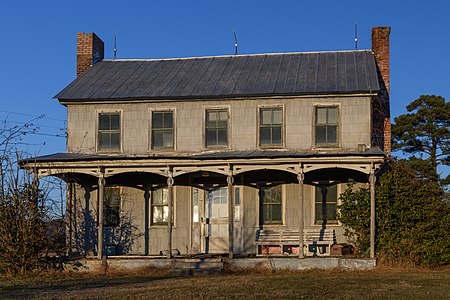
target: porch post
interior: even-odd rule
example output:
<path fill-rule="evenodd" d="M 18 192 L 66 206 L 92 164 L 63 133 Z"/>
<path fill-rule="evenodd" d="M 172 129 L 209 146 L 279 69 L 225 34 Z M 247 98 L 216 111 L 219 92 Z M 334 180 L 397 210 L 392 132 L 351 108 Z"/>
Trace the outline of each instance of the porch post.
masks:
<path fill-rule="evenodd" d="M 98 185 L 98 252 L 98 259 L 102 260 L 103 252 L 103 217 L 104 197 L 104 187 L 105 185 L 104 170 L 103 168 L 99 168 Z"/>
<path fill-rule="evenodd" d="M 168 192 L 168 245 L 167 243 L 168 251 L 167 257 L 169 260 L 172 256 L 172 227 L 173 219 L 172 221 L 173 207 L 173 182 L 174 184 L 173 175 L 173 171 L 171 167 L 169 167 L 168 174 L 167 182 Z"/>
<path fill-rule="evenodd" d="M 298 214 L 299 220 L 299 258 L 304 258 L 303 244 L 304 220 L 303 206 L 304 198 L 303 200 L 304 188 L 304 179 L 303 166 L 301 166 L 300 171 L 297 176 L 299 184 L 299 210 Z"/>
<path fill-rule="evenodd" d="M 234 201 L 233 181 L 234 182 L 232 167 L 230 167 L 229 172 L 227 177 L 228 191 L 228 218 L 229 244 L 229 248 L 228 252 L 229 254 L 229 258 L 231 259 L 233 258 L 234 238 L 234 206 L 235 208 Z"/>
<path fill-rule="evenodd" d="M 370 258 L 375 258 L 375 225 L 376 218 L 375 203 L 375 186 L 376 178 L 374 172 L 374 171 L 373 167 L 369 176 L 370 190 Z"/>

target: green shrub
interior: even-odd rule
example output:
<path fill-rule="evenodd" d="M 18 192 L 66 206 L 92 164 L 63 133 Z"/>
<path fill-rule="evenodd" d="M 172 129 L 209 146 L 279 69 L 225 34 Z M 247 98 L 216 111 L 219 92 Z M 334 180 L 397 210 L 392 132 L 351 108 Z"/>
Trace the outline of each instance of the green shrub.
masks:
<path fill-rule="evenodd" d="M 437 183 L 418 177 L 416 172 L 404 163 L 391 162 L 377 180 L 376 187 L 376 252 L 378 256 L 393 262 L 412 263 L 419 266 L 438 266 L 450 264 L 450 253 L 449 249 L 450 241 L 450 203 L 445 200 L 443 190 Z M 370 195 L 368 189 L 355 189 L 354 182 L 350 182 L 347 189 L 340 197 L 341 201 L 339 218 L 346 228 L 346 235 L 355 241 L 356 245 L 363 254 L 368 250 L 370 234 Z"/>

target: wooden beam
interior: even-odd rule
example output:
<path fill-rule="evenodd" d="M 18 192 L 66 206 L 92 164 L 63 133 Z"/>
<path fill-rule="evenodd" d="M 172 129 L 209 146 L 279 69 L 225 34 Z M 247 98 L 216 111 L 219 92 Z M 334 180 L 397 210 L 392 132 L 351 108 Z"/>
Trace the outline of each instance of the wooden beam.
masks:
<path fill-rule="evenodd" d="M 105 185 L 104 170 L 103 168 L 99 168 L 98 177 L 98 250 L 97 248 L 98 259 L 102 260 L 103 252 L 103 224 L 104 194 L 104 189 Z"/>
<path fill-rule="evenodd" d="M 172 168 L 169 168 L 168 173 L 167 181 L 168 193 L 168 228 L 167 226 L 168 232 L 168 245 L 167 243 L 168 251 L 167 258 L 170 259 L 172 258 L 172 227 L 173 219 L 172 221 L 173 207 L 173 182 L 174 184 L 173 173 Z"/>
<path fill-rule="evenodd" d="M 375 200 L 375 187 L 376 177 L 374 173 L 374 169 L 372 169 L 370 175 L 369 174 L 370 194 L 370 258 L 375 258 L 375 232 L 376 221 Z"/>
<path fill-rule="evenodd" d="M 229 258 L 231 259 L 233 258 L 234 238 L 234 211 L 235 207 L 234 202 L 234 192 L 233 183 L 234 181 L 232 168 L 230 168 L 227 176 L 228 192 L 228 218 L 229 244 L 229 248 L 228 252 L 229 254 Z"/>
<path fill-rule="evenodd" d="M 303 201 L 304 203 L 304 178 L 303 167 L 301 167 L 299 172 L 297 176 L 299 184 L 299 209 L 298 213 L 299 223 L 299 258 L 304 258 L 303 246 L 304 224 Z"/>

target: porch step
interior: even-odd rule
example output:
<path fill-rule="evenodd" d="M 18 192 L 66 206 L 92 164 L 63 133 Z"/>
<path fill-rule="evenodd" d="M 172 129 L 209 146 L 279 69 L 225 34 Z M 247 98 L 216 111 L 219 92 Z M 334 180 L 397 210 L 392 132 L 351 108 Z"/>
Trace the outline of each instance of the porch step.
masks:
<path fill-rule="evenodd" d="M 172 268 L 171 272 L 175 275 L 200 275 L 219 274 L 223 271 L 223 263 L 222 259 L 175 259 L 172 263 Z"/>

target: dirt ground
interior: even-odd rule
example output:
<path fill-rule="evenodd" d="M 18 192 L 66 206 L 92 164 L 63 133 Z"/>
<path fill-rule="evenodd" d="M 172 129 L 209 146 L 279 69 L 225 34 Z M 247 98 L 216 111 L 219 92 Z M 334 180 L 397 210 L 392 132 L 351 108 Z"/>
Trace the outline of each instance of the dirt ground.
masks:
<path fill-rule="evenodd" d="M 305 298 L 322 299 L 450 299 L 450 268 L 436 271 L 412 269 L 396 269 L 382 268 L 370 271 L 320 270 L 297 272 L 287 271 L 271 272 L 266 270 L 230 271 L 218 275 L 200 276 L 172 276 L 166 270 L 145 269 L 127 273 L 111 271 L 104 273 L 43 273 L 11 278 L 0 278 L 0 299 L 30 298 L 47 299 L 243 299 L 301 299 Z"/>

